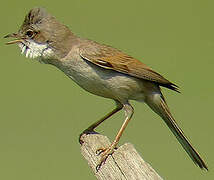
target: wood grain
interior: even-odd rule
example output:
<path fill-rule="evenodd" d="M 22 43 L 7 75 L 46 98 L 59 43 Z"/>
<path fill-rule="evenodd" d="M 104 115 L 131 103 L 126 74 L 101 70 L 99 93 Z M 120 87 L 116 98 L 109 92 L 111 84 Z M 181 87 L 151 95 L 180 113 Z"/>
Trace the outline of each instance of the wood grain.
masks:
<path fill-rule="evenodd" d="M 144 161 L 135 149 L 133 145 L 129 143 L 127 143 L 119 147 L 112 155 L 108 157 L 105 163 L 97 173 L 96 167 L 99 162 L 100 156 L 96 155 L 96 150 L 102 147 L 107 147 L 110 143 L 109 139 L 105 136 L 98 134 L 89 134 L 87 135 L 85 134 L 81 136 L 81 141 L 83 142 L 81 146 L 81 152 L 83 156 L 87 161 L 89 166 L 92 170 L 95 176 L 99 180 L 163 180 L 152 167 L 148 163 Z"/>

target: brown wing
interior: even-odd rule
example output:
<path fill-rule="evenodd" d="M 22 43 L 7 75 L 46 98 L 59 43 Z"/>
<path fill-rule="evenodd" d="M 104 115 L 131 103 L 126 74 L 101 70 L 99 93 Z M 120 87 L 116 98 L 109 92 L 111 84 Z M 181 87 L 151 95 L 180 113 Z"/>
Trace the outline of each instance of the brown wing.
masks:
<path fill-rule="evenodd" d="M 129 56 L 118 50 L 109 46 L 99 44 L 95 42 L 91 41 L 89 42 L 90 46 L 84 44 L 80 47 L 80 56 L 84 59 L 89 61 L 90 62 L 106 69 L 110 69 L 126 74 L 142 79 L 155 82 L 156 83 L 160 85 L 173 90 L 179 92 L 177 86 L 169 81 L 159 74 L 138 60 L 130 56 Z"/>

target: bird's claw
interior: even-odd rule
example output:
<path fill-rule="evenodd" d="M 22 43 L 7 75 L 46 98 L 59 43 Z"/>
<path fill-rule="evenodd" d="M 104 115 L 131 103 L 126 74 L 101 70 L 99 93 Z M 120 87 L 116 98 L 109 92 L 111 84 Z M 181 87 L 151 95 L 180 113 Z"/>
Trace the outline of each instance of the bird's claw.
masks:
<path fill-rule="evenodd" d="M 99 134 L 95 131 L 93 130 L 95 129 L 87 129 L 83 131 L 79 136 L 79 142 L 81 145 L 85 142 L 81 139 L 82 135 L 87 134 L 85 135 L 90 134 Z"/>
<path fill-rule="evenodd" d="M 112 155 L 114 153 L 115 147 L 111 145 L 110 147 L 106 148 L 101 148 L 97 149 L 96 154 L 97 156 L 101 155 L 101 158 L 97 166 L 96 167 L 96 171 L 98 172 L 102 165 L 105 164 L 106 161 L 109 155 Z"/>
<path fill-rule="evenodd" d="M 107 148 L 100 148 L 98 149 L 97 149 L 95 153 L 96 153 L 97 157 L 98 156 L 102 153 L 106 151 Z"/>
<path fill-rule="evenodd" d="M 96 152 L 96 155 L 100 155 L 101 153 L 101 158 L 97 166 L 96 167 L 96 171 L 98 172 L 102 165 L 105 164 L 106 161 L 109 155 L 110 155 L 114 152 L 110 153 L 108 153 L 108 149 L 100 149 L 102 148 L 98 149 Z"/>

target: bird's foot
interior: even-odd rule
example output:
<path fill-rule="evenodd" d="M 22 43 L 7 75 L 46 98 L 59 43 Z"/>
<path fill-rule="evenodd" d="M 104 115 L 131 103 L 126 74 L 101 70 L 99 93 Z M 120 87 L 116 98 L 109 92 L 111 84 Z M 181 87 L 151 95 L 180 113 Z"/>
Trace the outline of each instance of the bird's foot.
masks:
<path fill-rule="evenodd" d="M 97 166 L 96 167 L 96 171 L 98 172 L 102 165 L 104 165 L 109 155 L 112 155 L 116 149 L 117 143 L 113 142 L 108 148 L 100 148 L 96 151 L 96 155 L 101 155 L 101 158 Z"/>
<path fill-rule="evenodd" d="M 79 136 L 79 143 L 82 145 L 84 142 L 81 137 L 83 136 L 81 135 L 87 134 L 85 135 L 90 134 L 99 134 L 95 131 L 93 130 L 95 129 L 85 129 Z"/>

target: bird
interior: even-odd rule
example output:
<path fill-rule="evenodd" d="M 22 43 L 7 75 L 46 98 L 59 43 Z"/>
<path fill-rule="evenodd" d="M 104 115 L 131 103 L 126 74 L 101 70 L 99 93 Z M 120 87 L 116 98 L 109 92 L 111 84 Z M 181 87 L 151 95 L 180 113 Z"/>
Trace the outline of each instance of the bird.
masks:
<path fill-rule="evenodd" d="M 125 119 L 121 127 L 114 140 L 109 147 L 104 147 L 100 149 L 101 155 L 100 161 L 97 166 L 97 169 L 100 169 L 110 154 L 114 153 L 120 139 L 125 129 L 133 116 L 134 110 L 133 106 L 130 104 L 130 100 L 133 100 L 145 103 L 157 114 L 161 117 L 194 163 L 202 169 L 208 170 L 207 166 L 199 154 L 193 147 L 176 122 L 170 111 L 165 99 L 161 90 L 162 87 L 179 92 L 178 86 L 168 80 L 145 64 L 133 57 L 113 47 L 99 43 L 95 41 L 77 36 L 65 25 L 60 22 L 43 8 L 35 7 L 29 11 L 25 18 L 23 23 L 17 33 L 8 34 L 3 38 L 15 38 L 5 44 L 18 44 L 22 53 L 27 57 L 36 59 L 42 63 L 52 65 L 59 69 L 82 88 L 91 93 L 102 97 L 111 99 L 115 102 L 116 106 L 113 110 L 84 130 L 82 133 L 93 132 L 97 126 L 113 115 L 121 110 L 125 111 Z"/>

